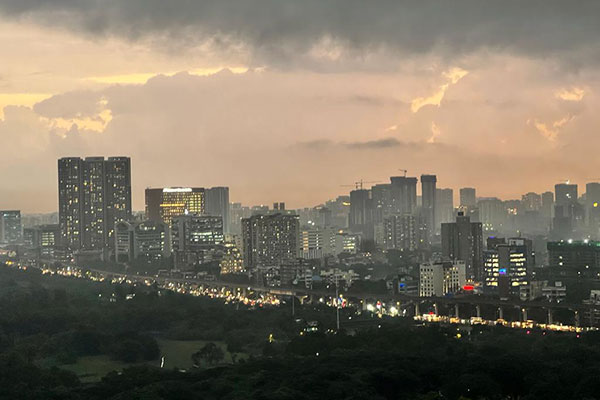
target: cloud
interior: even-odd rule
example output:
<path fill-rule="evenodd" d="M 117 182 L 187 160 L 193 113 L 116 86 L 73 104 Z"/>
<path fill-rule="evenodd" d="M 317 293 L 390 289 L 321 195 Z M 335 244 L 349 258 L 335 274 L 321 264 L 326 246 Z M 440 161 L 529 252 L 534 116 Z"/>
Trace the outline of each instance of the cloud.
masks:
<path fill-rule="evenodd" d="M 576 117 L 572 115 L 568 115 L 560 119 L 556 120 L 550 124 L 543 123 L 535 119 L 531 121 L 527 121 L 531 124 L 536 128 L 541 135 L 551 142 L 555 142 L 557 139 L 563 127 Z"/>
<path fill-rule="evenodd" d="M 555 93 L 555 97 L 567 101 L 571 101 L 578 102 L 582 100 L 586 93 L 584 89 L 575 87 L 568 89 L 563 89 Z"/>
<path fill-rule="evenodd" d="M 406 144 L 402 142 L 395 138 L 386 138 L 373 140 L 369 141 L 344 143 L 344 146 L 350 149 L 385 149 L 394 147 L 405 146 Z"/>
<path fill-rule="evenodd" d="M 455 58 L 479 50 L 505 51 L 533 57 L 554 57 L 558 60 L 575 60 L 582 63 L 600 61 L 600 56 L 596 38 L 600 35 L 600 7 L 595 0 L 580 0 L 576 5 L 560 0 L 485 2 L 478 0 L 462 0 L 452 1 L 426 0 L 415 2 L 383 0 L 374 4 L 360 0 L 249 0 L 222 0 L 217 2 L 209 0 L 171 0 L 166 8 L 164 1 L 130 0 L 3 0 L 0 4 L 0 12 L 5 18 L 33 20 L 46 25 L 64 27 L 96 37 L 120 36 L 130 40 L 162 43 L 167 48 L 223 48 L 244 54 L 255 64 L 265 60 L 288 60 L 303 57 L 323 59 L 336 63 L 348 56 L 359 56 L 385 46 L 393 53 L 408 54 L 423 54 L 435 52 L 449 58 Z M 582 57 L 563 57 L 567 53 Z"/>
<path fill-rule="evenodd" d="M 440 129 L 436 123 L 432 121 L 431 126 L 431 132 L 432 134 L 427 141 L 427 143 L 435 143 L 437 139 L 441 134 L 441 130 Z"/>
<path fill-rule="evenodd" d="M 419 97 L 412 100 L 411 105 L 411 111 L 414 113 L 418 112 L 422 107 L 429 105 L 434 105 L 439 107 L 444 97 L 446 92 L 451 84 L 455 84 L 461 79 L 468 74 L 468 71 L 462 69 L 457 67 L 455 67 L 441 74 L 447 79 L 447 82 L 440 86 L 436 92 L 431 95 L 427 97 Z"/>
<path fill-rule="evenodd" d="M 132 190 L 135 210 L 143 210 L 143 188 L 164 185 L 231 186 L 231 200 L 253 205 L 285 200 L 291 207 L 314 205 L 345 192 L 338 185 L 358 180 L 385 180 L 401 167 L 409 169 L 411 174 L 436 173 L 443 187 L 477 186 L 483 194 L 504 197 L 546 190 L 565 174 L 581 182 L 600 166 L 595 153 L 600 143 L 595 127 L 600 126 L 597 97 L 586 95 L 586 104 L 557 101 L 553 94 L 557 87 L 570 87 L 572 77 L 548 78 L 553 67 L 530 60 L 509 58 L 477 70 L 452 88 L 452 102 L 446 98 L 433 119 L 430 112 L 411 113 L 408 100 L 431 81 L 430 72 L 384 74 L 359 72 L 332 74 L 268 69 L 260 73 L 251 70 L 243 74 L 224 73 L 200 77 L 185 73 L 151 78 L 145 84 L 108 86 L 93 90 L 65 93 L 31 107 L 9 107 L 0 123 L 0 138 L 11 147 L 0 161 L 5 186 L 0 184 L 0 195 L 6 206 L 31 211 L 51 211 L 56 209 L 56 159 L 61 156 L 130 155 L 133 163 Z M 579 77 L 591 94 L 597 92 L 600 80 L 593 74 Z M 437 83 L 451 84 L 454 74 L 439 75 Z M 99 121 L 96 131 L 80 121 L 87 119 Z M 545 137 L 534 122 L 547 130 Z M 510 107 L 496 106 L 510 100 Z M 523 127 L 529 117 L 531 125 Z M 101 113 L 111 112 L 107 119 Z"/>
<path fill-rule="evenodd" d="M 296 143 L 295 146 L 305 149 L 312 150 L 334 149 L 353 150 L 384 150 L 392 148 L 411 148 L 415 149 L 419 148 L 423 148 L 428 144 L 434 143 L 433 141 L 421 142 L 405 142 L 392 137 L 378 139 L 365 141 L 355 141 L 349 142 L 343 141 L 337 142 L 326 139 L 320 139 Z"/>

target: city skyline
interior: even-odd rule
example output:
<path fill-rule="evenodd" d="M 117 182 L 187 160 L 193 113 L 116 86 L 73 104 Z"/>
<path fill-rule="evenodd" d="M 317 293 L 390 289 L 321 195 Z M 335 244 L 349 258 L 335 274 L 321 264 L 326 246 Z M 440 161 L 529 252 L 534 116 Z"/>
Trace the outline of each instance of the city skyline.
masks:
<path fill-rule="evenodd" d="M 556 185 L 564 184 L 577 186 L 579 190 L 579 197 L 586 195 L 586 185 L 600 183 L 596 181 L 590 181 L 577 183 L 570 180 L 556 182 L 547 188 L 536 191 L 525 188 L 524 192 L 515 194 L 514 197 L 503 197 L 493 194 L 482 194 L 476 185 L 455 187 L 449 186 L 439 181 L 439 175 L 434 172 L 429 174 L 417 174 L 408 178 L 418 179 L 417 194 L 418 198 L 422 197 L 421 176 L 432 176 L 438 178 L 438 189 L 453 190 L 452 198 L 456 206 L 461 205 L 460 189 L 476 189 L 476 201 L 496 198 L 503 201 L 517 200 L 521 201 L 523 196 L 531 194 L 537 194 L 541 195 L 546 192 L 554 192 Z M 185 188 L 211 189 L 210 185 L 201 184 L 183 185 L 167 184 L 163 186 L 154 185 L 143 188 L 140 194 L 133 189 L 131 193 L 132 203 L 132 212 L 145 212 L 147 207 L 146 200 L 148 190 L 162 190 L 166 188 L 178 189 Z M 28 204 L 12 201 L 3 201 L 3 209 L 18 209 L 25 214 L 48 214 L 58 212 L 58 190 L 54 189 L 57 200 L 55 209 L 30 210 L 25 207 L 19 207 L 19 204 Z M 301 209 L 317 207 L 340 196 L 348 196 L 352 190 L 341 188 L 338 193 L 329 198 L 325 198 L 313 204 L 303 204 L 294 207 L 295 199 L 290 198 L 284 203 L 293 205 L 288 209 Z M 230 200 L 230 204 L 239 203 L 245 206 L 269 206 L 273 203 L 273 199 L 257 203 L 248 202 L 234 197 Z M 401 175 L 393 174 L 384 179 L 364 184 L 364 189 L 369 191 L 374 187 L 381 184 L 387 184 L 387 180 Z M 132 189 L 137 186 L 133 177 L 135 169 L 135 164 L 131 169 L 131 183 Z M 226 184 L 217 182 L 212 189 L 223 187 L 230 189 L 231 187 Z M 339 185 L 348 187 L 353 186 L 359 187 L 364 182 L 358 181 L 348 185 Z M 95 158 L 96 156 L 77 155 L 72 157 L 63 158 Z M 9 207 L 14 203 L 16 207 Z M 278 200 L 281 197 L 273 197 Z M 121 155 L 120 157 L 131 158 Z"/>
<path fill-rule="evenodd" d="M 296 4 L 285 1 L 269 6 L 273 19 L 266 18 L 246 3 L 232 0 L 216 6 L 205 2 L 175 2 L 167 15 L 140 2 L 113 2 L 102 7 L 95 2 L 0 2 L 0 45 L 4 52 L 0 75 L 0 136 L 10 147 L 0 161 L 0 196 L 6 209 L 18 207 L 26 212 L 47 212 L 56 209 L 53 163 L 58 157 L 122 154 L 132 157 L 133 200 L 136 211 L 142 209 L 144 187 L 229 185 L 233 200 L 249 204 L 268 204 L 274 199 L 285 199 L 292 208 L 312 206 L 342 193 L 340 186 L 359 180 L 381 180 L 404 168 L 412 175 L 437 174 L 440 187 L 477 186 L 481 195 L 513 199 L 528 191 L 543 192 L 564 179 L 582 183 L 595 180 L 600 162 L 594 154 L 600 139 L 596 134 L 599 87 L 598 50 L 593 40 L 598 12 L 595 2 L 572 8 L 560 1 L 517 3 L 476 7 L 468 0 L 433 6 L 387 2 L 371 9 L 359 3 L 345 8 L 337 1 Z M 308 23 L 302 27 L 287 18 L 288 7 Z M 496 29 L 508 20 L 518 29 Z M 257 9 L 268 4 L 258 0 Z"/>

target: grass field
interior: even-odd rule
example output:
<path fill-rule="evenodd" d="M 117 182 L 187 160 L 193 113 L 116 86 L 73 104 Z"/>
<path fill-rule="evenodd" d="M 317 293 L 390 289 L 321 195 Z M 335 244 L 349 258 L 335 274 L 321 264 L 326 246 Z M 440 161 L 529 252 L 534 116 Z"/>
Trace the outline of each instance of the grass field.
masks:
<path fill-rule="evenodd" d="M 112 371 L 119 370 L 136 365 L 149 365 L 160 366 L 161 359 L 153 361 L 135 364 L 129 364 L 113 360 L 109 356 L 103 355 L 93 356 L 80 357 L 75 364 L 61 365 L 57 367 L 71 371 L 78 375 L 83 382 L 92 382 L 97 381 L 107 374 Z M 176 340 L 158 339 L 159 346 L 161 350 L 161 356 L 164 357 L 164 369 L 170 369 L 175 368 L 188 370 L 193 367 L 191 355 L 201 349 L 209 341 L 184 341 Z M 226 351 L 226 347 L 224 343 L 220 342 L 214 342 L 222 348 L 225 354 L 225 363 L 232 363 L 232 357 L 230 353 Z M 246 357 L 244 354 L 235 354 L 240 358 Z"/>

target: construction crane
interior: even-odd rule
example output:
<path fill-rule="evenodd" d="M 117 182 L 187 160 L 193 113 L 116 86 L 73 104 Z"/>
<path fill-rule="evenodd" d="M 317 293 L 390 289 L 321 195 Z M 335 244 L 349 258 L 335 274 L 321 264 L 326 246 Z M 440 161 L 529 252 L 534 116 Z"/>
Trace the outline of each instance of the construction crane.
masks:
<path fill-rule="evenodd" d="M 408 171 L 405 169 L 400 169 L 398 170 L 404 172 L 404 177 L 406 177 Z"/>
<path fill-rule="evenodd" d="M 357 190 L 362 190 L 365 183 L 366 184 L 374 183 L 378 183 L 381 181 L 365 181 L 361 180 L 356 182 L 352 185 L 340 185 L 343 187 L 353 187 Z"/>

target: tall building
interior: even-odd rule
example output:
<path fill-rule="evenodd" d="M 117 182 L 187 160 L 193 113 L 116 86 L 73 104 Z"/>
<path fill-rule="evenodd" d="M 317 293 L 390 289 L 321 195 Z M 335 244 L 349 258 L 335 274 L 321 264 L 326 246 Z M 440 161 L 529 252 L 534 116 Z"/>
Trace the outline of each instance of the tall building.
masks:
<path fill-rule="evenodd" d="M 577 201 L 578 197 L 578 188 L 577 184 L 562 183 L 555 185 L 555 205 L 568 205 L 575 201 Z"/>
<path fill-rule="evenodd" d="M 449 261 L 434 262 L 424 263 L 420 265 L 419 292 L 419 297 L 440 297 L 460 291 L 465 285 L 467 281 L 466 276 L 466 267 L 464 262 L 460 261 L 451 262 Z"/>
<path fill-rule="evenodd" d="M 374 185 L 371 189 L 372 204 L 373 212 L 373 220 L 375 224 L 381 223 L 385 218 L 394 213 L 394 207 L 392 195 L 392 184 L 380 184 Z"/>
<path fill-rule="evenodd" d="M 225 233 L 230 233 L 229 194 L 229 187 L 214 187 L 205 190 L 205 213 L 208 215 L 217 216 L 221 216 L 223 221 L 223 228 Z"/>
<path fill-rule="evenodd" d="M 523 207 L 525 211 L 537 211 L 541 210 L 542 206 L 542 196 L 534 192 L 530 192 L 522 196 L 522 200 L 521 200 Z"/>
<path fill-rule="evenodd" d="M 442 223 L 452 222 L 454 218 L 454 209 L 453 194 L 453 190 L 449 188 L 437 188 L 436 191 L 436 229 L 439 231 Z"/>
<path fill-rule="evenodd" d="M 394 249 L 404 251 L 412 251 L 417 249 L 417 235 L 416 218 L 412 215 L 406 214 L 404 215 L 393 215 L 385 218 L 383 225 L 384 227 L 384 232 L 383 245 L 385 249 Z"/>
<path fill-rule="evenodd" d="M 145 191 L 146 213 L 146 218 L 157 222 L 162 221 L 170 226 L 173 218 L 177 216 L 188 214 L 198 215 L 205 214 L 205 188 L 177 187 L 170 187 L 168 188 L 147 188 Z"/>
<path fill-rule="evenodd" d="M 396 177 L 390 177 L 391 183 L 391 190 L 394 214 L 414 214 L 417 206 L 417 192 L 416 188 L 417 184 L 417 177 Z"/>
<path fill-rule="evenodd" d="M 455 222 L 442 224 L 442 256 L 450 260 L 461 260 L 465 262 L 468 278 L 479 280 L 483 279 L 483 247 L 482 224 L 478 222 L 471 222 L 469 217 L 459 212 Z"/>
<path fill-rule="evenodd" d="M 102 157 L 90 157 L 83 159 L 76 157 L 58 159 L 59 201 L 59 223 L 61 231 L 61 240 L 64 245 L 74 250 L 80 249 L 91 250 L 103 250 L 112 245 L 112 240 L 115 224 L 120 221 L 131 219 L 131 176 L 130 159 L 126 157 L 110 157 L 106 160 Z"/>
<path fill-rule="evenodd" d="M 489 232 L 495 232 L 502 231 L 508 216 L 507 209 L 501 200 L 497 198 L 484 198 L 479 200 L 477 204 L 479 212 L 479 219 L 482 224 L 483 230 Z"/>
<path fill-rule="evenodd" d="M 586 221 L 591 233 L 597 238 L 599 233 L 600 227 L 600 183 L 595 182 L 591 182 L 586 184 L 586 194 L 585 198 L 586 216 Z"/>
<path fill-rule="evenodd" d="M 566 238 L 570 237 L 577 226 L 576 225 L 577 221 L 585 218 L 585 211 L 578 201 L 578 188 L 576 184 L 563 183 L 555 185 L 555 200 L 553 224 L 553 234 L 555 238 Z"/>
<path fill-rule="evenodd" d="M 170 256 L 171 252 L 171 247 L 169 231 L 169 227 L 164 223 L 147 220 L 146 221 L 134 222 L 121 221 L 116 224 L 114 237 L 115 245 L 115 260 L 118 262 L 138 260 L 142 259 L 148 262 L 157 261 Z"/>
<path fill-rule="evenodd" d="M 469 208 L 471 207 L 475 207 L 477 203 L 476 194 L 476 189 L 474 188 L 465 187 L 460 189 L 460 206 Z"/>
<path fill-rule="evenodd" d="M 116 222 L 129 220 L 132 218 L 131 177 L 131 162 L 129 157 L 109 157 L 105 162 L 105 186 L 106 190 L 105 195 L 107 230 L 107 240 L 111 242 L 114 235 L 114 227 Z"/>
<path fill-rule="evenodd" d="M 173 217 L 171 230 L 172 244 L 172 249 L 175 259 L 175 266 L 180 269 L 213 261 L 220 261 L 223 254 L 222 246 L 224 242 L 223 225 L 222 217 L 218 216 L 198 215 L 193 215 L 189 214 Z"/>
<path fill-rule="evenodd" d="M 348 219 L 350 207 L 350 197 L 345 195 L 346 196 L 339 196 L 334 200 L 330 200 L 326 202 L 325 206 L 332 211 L 332 225 L 341 228 L 348 228 Z"/>
<path fill-rule="evenodd" d="M 372 200 L 370 196 L 369 190 L 363 189 L 358 189 L 350 192 L 350 199 L 349 228 L 355 233 L 361 233 L 365 239 L 373 239 L 374 233 L 373 213 Z"/>
<path fill-rule="evenodd" d="M 421 175 L 422 195 L 422 200 L 421 215 L 422 215 L 424 239 L 426 243 L 431 243 L 432 239 L 436 231 L 436 185 L 437 179 L 435 175 Z"/>
<path fill-rule="evenodd" d="M 283 263 L 299 258 L 300 242 L 299 218 L 295 215 L 279 214 L 258 214 L 242 220 L 243 253 L 246 269 L 250 270 L 254 270 L 260 267 L 278 267 Z"/>
<path fill-rule="evenodd" d="M 23 232 L 21 218 L 21 212 L 18 210 L 0 210 L 0 243 L 16 244 L 21 242 L 23 237 Z"/>
<path fill-rule="evenodd" d="M 548 191 L 541 194 L 541 212 L 544 219 L 549 220 L 552 218 L 553 211 L 554 207 L 554 195 L 552 192 Z"/>

